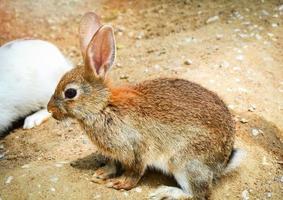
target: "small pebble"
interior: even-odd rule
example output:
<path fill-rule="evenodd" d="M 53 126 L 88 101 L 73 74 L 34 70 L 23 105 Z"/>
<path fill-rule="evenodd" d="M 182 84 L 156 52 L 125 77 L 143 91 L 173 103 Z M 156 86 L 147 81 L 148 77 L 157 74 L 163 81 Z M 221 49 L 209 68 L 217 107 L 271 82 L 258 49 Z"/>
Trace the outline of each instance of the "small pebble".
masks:
<path fill-rule="evenodd" d="M 136 37 L 136 39 L 140 39 L 139 40 L 143 38 L 144 37 L 144 33 L 143 32 L 139 33 Z"/>
<path fill-rule="evenodd" d="M 125 197 L 129 196 L 128 192 L 123 192 L 124 196 L 127 196 Z"/>
<path fill-rule="evenodd" d="M 116 47 L 118 50 L 121 49 L 125 48 L 123 47 L 125 46 L 121 44 L 117 44 Z"/>
<path fill-rule="evenodd" d="M 241 61 L 245 58 L 244 57 L 243 55 L 238 55 L 237 57 L 236 55 L 236 60 Z"/>
<path fill-rule="evenodd" d="M 94 199 L 100 199 L 101 197 L 101 195 L 98 195 L 94 196 Z"/>
<path fill-rule="evenodd" d="M 26 164 L 20 167 L 23 169 L 31 168 L 30 167 L 30 165 L 28 164 Z"/>
<path fill-rule="evenodd" d="M 269 14 L 266 10 L 262 10 L 261 13 L 266 16 L 269 16 Z"/>
<path fill-rule="evenodd" d="M 223 62 L 219 65 L 219 67 L 223 67 L 226 68 L 230 66 L 229 62 L 225 61 L 221 61 Z"/>
<path fill-rule="evenodd" d="M 242 50 L 239 48 L 234 48 L 234 51 L 240 54 L 242 53 Z"/>
<path fill-rule="evenodd" d="M 5 184 L 10 184 L 14 177 L 12 176 L 8 176 L 5 182 Z"/>
<path fill-rule="evenodd" d="M 271 192 L 267 192 L 267 197 L 270 198 L 272 197 L 272 193 Z"/>
<path fill-rule="evenodd" d="M 4 153 L 0 153 L 0 160 L 2 160 L 4 158 L 5 154 Z"/>
<path fill-rule="evenodd" d="M 248 120 L 244 118 L 241 118 L 240 121 L 242 123 L 248 123 Z"/>
<path fill-rule="evenodd" d="M 4 150 L 4 145 L 2 144 L 0 144 L 0 150 Z"/>
<path fill-rule="evenodd" d="M 233 70 L 236 71 L 241 71 L 241 68 L 239 67 L 233 67 Z"/>
<path fill-rule="evenodd" d="M 228 107 L 230 109 L 234 109 L 235 107 L 235 105 L 229 104 Z"/>
<path fill-rule="evenodd" d="M 281 176 L 280 181 L 282 184 L 283 182 L 283 176 Z"/>
<path fill-rule="evenodd" d="M 120 63 L 116 63 L 116 67 L 122 67 L 122 65 Z"/>
<path fill-rule="evenodd" d="M 59 168 L 64 166 L 63 165 L 62 163 L 61 163 L 55 163 L 54 166 Z"/>
<path fill-rule="evenodd" d="M 156 70 L 160 70 L 160 65 L 157 64 L 153 66 L 155 69 Z"/>
<path fill-rule="evenodd" d="M 263 37 L 258 34 L 256 34 L 255 37 L 257 40 L 261 40 L 262 38 Z"/>
<path fill-rule="evenodd" d="M 268 163 L 266 158 L 267 157 L 263 156 L 262 161 L 262 165 L 270 165 L 270 163 Z"/>
<path fill-rule="evenodd" d="M 68 164 L 70 162 L 68 161 L 60 161 L 56 163 L 64 164 Z"/>
<path fill-rule="evenodd" d="M 128 35 L 129 37 L 133 37 L 134 35 L 134 33 L 133 32 L 129 32 Z"/>
<path fill-rule="evenodd" d="M 219 40 L 223 38 L 223 34 L 217 34 L 216 37 L 217 40 Z"/>
<path fill-rule="evenodd" d="M 192 64 L 192 60 L 188 59 L 184 61 L 184 64 L 187 65 L 191 65 Z"/>
<path fill-rule="evenodd" d="M 278 24 L 277 23 L 273 23 L 270 25 L 274 28 L 278 27 Z"/>
<path fill-rule="evenodd" d="M 120 79 L 128 79 L 130 77 L 126 75 L 122 75 L 121 74 Z"/>
<path fill-rule="evenodd" d="M 249 194 L 248 190 L 244 190 L 242 193 L 242 200 L 249 200 Z"/>
<path fill-rule="evenodd" d="M 219 16 L 214 16 L 209 18 L 208 18 L 206 22 L 207 24 L 218 21 L 219 20 Z"/>
<path fill-rule="evenodd" d="M 235 78 L 235 80 L 238 84 L 241 80 L 239 78 Z"/>
<path fill-rule="evenodd" d="M 271 33 L 267 33 L 267 34 L 269 37 L 273 37 L 275 35 Z"/>
<path fill-rule="evenodd" d="M 226 91 L 228 92 L 232 92 L 235 91 L 231 88 L 226 88 Z M 239 120 L 238 119 L 238 121 L 239 121 Z"/>
<path fill-rule="evenodd" d="M 256 106 L 254 105 L 250 105 L 248 109 L 248 111 L 253 112 L 256 110 Z"/>
<path fill-rule="evenodd" d="M 87 144 L 89 142 L 85 139 L 83 139 L 82 142 L 83 144 Z"/>
<path fill-rule="evenodd" d="M 56 190 L 56 189 L 52 187 L 52 188 L 49 189 L 53 192 L 57 191 Z"/>
<path fill-rule="evenodd" d="M 283 11 L 283 4 L 279 6 L 278 9 L 279 11 Z"/>
<path fill-rule="evenodd" d="M 258 129 L 254 128 L 252 130 L 252 135 L 254 136 L 258 136 L 260 133 Z"/>
<path fill-rule="evenodd" d="M 249 91 L 246 89 L 241 87 L 239 88 L 238 89 L 239 92 L 247 93 Z"/>
<path fill-rule="evenodd" d="M 50 181 L 55 183 L 60 179 L 56 176 L 54 175 L 50 177 Z"/>
<path fill-rule="evenodd" d="M 187 43 L 197 42 L 196 38 L 192 37 L 186 37 L 185 40 L 186 44 Z"/>
<path fill-rule="evenodd" d="M 134 189 L 136 190 L 135 191 L 139 193 L 143 192 L 141 191 L 143 190 L 139 187 L 138 187 Z"/>
<path fill-rule="evenodd" d="M 247 26 L 251 24 L 251 22 L 250 21 L 246 21 L 242 23 L 242 24 Z"/>

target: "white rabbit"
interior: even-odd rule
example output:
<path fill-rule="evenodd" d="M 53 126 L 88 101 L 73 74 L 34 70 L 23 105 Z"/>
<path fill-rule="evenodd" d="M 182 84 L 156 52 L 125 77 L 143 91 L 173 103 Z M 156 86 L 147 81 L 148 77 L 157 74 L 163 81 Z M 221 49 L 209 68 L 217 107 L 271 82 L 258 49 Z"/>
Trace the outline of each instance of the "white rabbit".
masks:
<path fill-rule="evenodd" d="M 25 118 L 24 124 L 23 128 L 28 129 L 32 128 L 40 124 L 50 116 L 46 109 L 47 104 L 62 75 L 72 68 L 72 64 L 64 56 L 56 46 L 46 41 L 38 40 L 21 39 L 9 42 L 0 47 L 0 136 L 11 126 L 12 122 L 20 118 L 24 117 L 33 112 L 35 113 Z"/>

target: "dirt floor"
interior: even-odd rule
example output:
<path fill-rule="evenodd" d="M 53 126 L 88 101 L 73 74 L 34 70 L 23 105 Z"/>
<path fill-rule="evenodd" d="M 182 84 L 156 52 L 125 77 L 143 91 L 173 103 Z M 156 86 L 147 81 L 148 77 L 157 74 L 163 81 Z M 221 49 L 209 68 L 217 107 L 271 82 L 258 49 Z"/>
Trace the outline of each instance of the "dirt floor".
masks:
<path fill-rule="evenodd" d="M 231 0 L 198 1 L 194 0 L 165 0 L 161 1 L 147 0 L 128 1 L 124 0 L 115 1 L 87 0 L 51 0 L 47 1 L 19 0 L 0 0 L 0 45 L 10 40 L 23 37 L 46 39 L 54 43 L 75 63 L 80 63 L 81 59 L 78 36 L 78 24 L 82 15 L 88 11 L 94 11 L 101 16 L 104 22 L 113 25 L 118 46 L 116 63 L 111 73 L 114 84 L 133 83 L 156 77 L 177 76 L 199 83 L 220 95 L 230 108 L 237 122 L 236 146 L 245 149 L 248 153 L 246 158 L 237 171 L 223 178 L 213 188 L 212 199 L 218 200 L 231 199 L 283 199 L 283 29 L 283 1 L 279 0 Z M 136 188 L 130 191 L 116 191 L 91 182 L 95 149 L 81 129 L 74 123 L 64 124 L 51 119 L 40 126 L 31 130 L 16 129 L 0 141 L 0 196 L 0 200 L 23 199 L 100 199 L 106 200 L 125 199 L 146 199 L 148 195 L 160 185 L 175 185 L 175 180 L 153 171 L 147 173 Z"/>

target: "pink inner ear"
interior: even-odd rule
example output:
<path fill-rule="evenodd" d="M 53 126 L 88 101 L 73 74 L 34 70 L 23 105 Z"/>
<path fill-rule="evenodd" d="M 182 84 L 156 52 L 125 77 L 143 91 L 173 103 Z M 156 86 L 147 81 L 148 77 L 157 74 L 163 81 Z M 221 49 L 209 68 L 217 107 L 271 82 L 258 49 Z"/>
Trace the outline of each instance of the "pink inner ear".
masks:
<path fill-rule="evenodd" d="M 115 44 L 113 32 L 112 28 L 108 26 L 103 26 L 95 35 L 89 45 L 87 53 L 88 61 L 88 67 L 92 68 L 92 72 L 93 71 L 99 76 L 104 76 L 107 71 L 109 70 L 111 65 L 113 64 L 115 56 Z"/>
<path fill-rule="evenodd" d="M 84 58 L 85 58 L 85 53 L 87 50 L 87 48 L 92 38 L 102 25 L 101 25 L 99 17 L 94 13 L 93 12 L 89 12 L 84 15 L 80 23 L 79 33 L 80 35 L 80 41 L 82 53 Z"/>

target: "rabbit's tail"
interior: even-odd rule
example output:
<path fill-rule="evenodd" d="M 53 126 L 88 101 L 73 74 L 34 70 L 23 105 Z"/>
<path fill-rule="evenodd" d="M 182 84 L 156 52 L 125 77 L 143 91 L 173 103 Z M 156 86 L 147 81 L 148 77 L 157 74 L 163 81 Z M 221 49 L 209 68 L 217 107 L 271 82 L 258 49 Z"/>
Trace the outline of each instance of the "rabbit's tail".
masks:
<path fill-rule="evenodd" d="M 224 168 L 223 174 L 227 174 L 231 172 L 237 168 L 242 162 L 246 156 L 247 152 L 245 150 L 241 149 L 233 149 L 233 150 L 230 157 L 229 161 L 225 169 Z"/>

